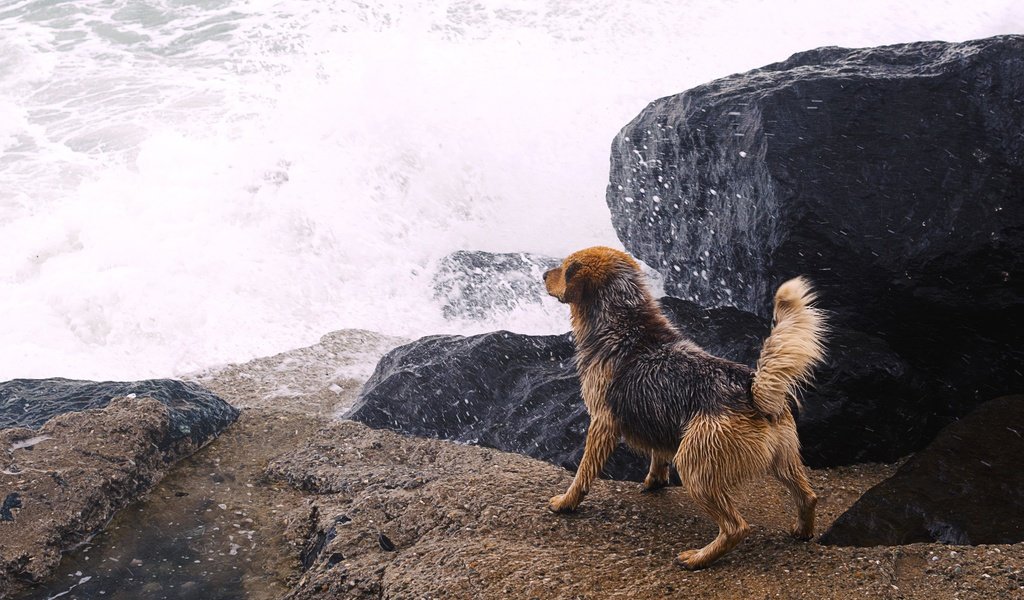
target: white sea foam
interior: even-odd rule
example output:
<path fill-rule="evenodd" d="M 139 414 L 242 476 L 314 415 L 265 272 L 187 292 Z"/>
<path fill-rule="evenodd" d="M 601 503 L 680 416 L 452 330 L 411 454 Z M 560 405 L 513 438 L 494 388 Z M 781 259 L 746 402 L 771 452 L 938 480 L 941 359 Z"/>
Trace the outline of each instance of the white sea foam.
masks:
<path fill-rule="evenodd" d="M 324 332 L 354 326 L 402 336 L 505 328 L 537 334 L 567 330 L 567 313 L 553 301 L 475 324 L 446 322 L 431 294 L 430 278 L 437 260 L 455 250 L 521 251 L 560 255 L 589 244 L 617 244 L 603 200 L 610 140 L 648 101 L 723 75 L 782 59 L 793 52 L 821 45 L 863 46 L 923 39 L 965 39 L 1022 30 L 1024 18 L 1015 1 L 891 3 L 878 0 L 838 9 L 822 3 L 555 1 L 543 2 L 252 0 L 70 2 L 6 0 L 0 8 L 0 378 L 50 376 L 126 379 L 170 375 L 314 343 Z"/>

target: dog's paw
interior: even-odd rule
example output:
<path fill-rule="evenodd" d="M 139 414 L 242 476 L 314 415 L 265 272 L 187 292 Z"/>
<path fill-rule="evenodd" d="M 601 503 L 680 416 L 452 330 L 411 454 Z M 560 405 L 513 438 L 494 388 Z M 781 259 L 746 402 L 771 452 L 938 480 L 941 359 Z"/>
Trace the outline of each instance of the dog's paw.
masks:
<path fill-rule="evenodd" d="M 552 512 L 559 513 L 571 512 L 575 510 L 578 505 L 578 501 L 573 503 L 567 494 L 553 496 L 549 501 L 548 507 Z"/>
<path fill-rule="evenodd" d="M 675 559 L 675 563 L 688 570 L 696 570 L 707 566 L 707 563 L 699 560 L 698 561 L 700 550 L 688 550 L 679 554 Z"/>
<path fill-rule="evenodd" d="M 794 538 L 801 541 L 809 541 L 814 537 L 813 528 L 808 528 L 799 524 L 790 529 L 790 535 Z"/>
<path fill-rule="evenodd" d="M 643 483 L 638 486 L 639 491 L 642 493 L 649 493 L 658 491 L 667 487 L 669 482 L 666 480 L 655 478 L 649 475 L 645 479 Z"/>

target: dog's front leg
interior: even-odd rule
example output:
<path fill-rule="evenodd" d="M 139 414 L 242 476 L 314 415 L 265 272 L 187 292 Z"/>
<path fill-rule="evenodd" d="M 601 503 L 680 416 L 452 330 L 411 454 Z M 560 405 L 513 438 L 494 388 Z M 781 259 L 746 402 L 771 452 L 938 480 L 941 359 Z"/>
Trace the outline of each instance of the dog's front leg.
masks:
<path fill-rule="evenodd" d="M 600 473 L 605 463 L 618 443 L 618 431 L 610 414 L 605 411 L 601 411 L 592 415 L 581 462 L 573 481 L 566 493 L 551 498 L 549 502 L 549 509 L 555 512 L 566 512 L 575 510 L 584 497 L 588 493 L 592 482 Z"/>

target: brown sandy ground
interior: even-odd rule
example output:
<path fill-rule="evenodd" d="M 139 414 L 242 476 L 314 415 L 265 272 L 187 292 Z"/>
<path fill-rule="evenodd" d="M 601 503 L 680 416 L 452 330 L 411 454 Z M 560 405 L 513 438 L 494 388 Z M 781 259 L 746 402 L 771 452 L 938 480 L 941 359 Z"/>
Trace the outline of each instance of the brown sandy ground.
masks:
<path fill-rule="evenodd" d="M 748 540 L 707 570 L 687 573 L 672 562 L 677 552 L 708 543 L 717 531 L 677 486 L 648 496 L 637 491 L 635 483 L 601 480 L 576 514 L 555 516 L 546 509 L 548 498 L 565 490 L 573 474 L 544 462 L 494 450 L 410 437 L 330 418 L 353 401 L 359 385 L 340 385 L 360 332 L 338 332 L 338 348 L 313 347 L 218 370 L 203 382 L 236 405 L 247 406 L 238 421 L 207 447 L 179 463 L 146 498 L 118 514 L 94 543 L 64 558 L 59 575 L 36 598 L 63 591 L 84 572 L 96 577 L 62 598 L 179 598 L 324 599 L 342 597 L 424 598 L 923 598 L 1024 598 L 1024 544 L 960 547 L 931 544 L 867 548 L 828 547 L 793 540 L 787 535 L 794 512 L 781 486 L 772 480 L 753 481 L 738 494 L 738 507 L 753 528 Z M 898 465 L 869 464 L 811 471 L 810 480 L 820 496 L 818 532 L 823 530 L 867 489 L 890 475 Z M 386 352 L 388 341 L 371 334 L 355 353 Z M 103 580 L 98 565 L 106 565 L 108 588 L 88 588 Z M 295 360 L 294 352 L 310 354 L 312 363 Z M 294 383 L 279 384 L 274 374 Z"/>
<path fill-rule="evenodd" d="M 371 430 L 350 421 L 324 425 L 302 446 L 273 461 L 267 470 L 271 480 L 286 481 L 309 494 L 307 512 L 315 530 L 336 532 L 334 539 L 326 543 L 312 569 L 302 576 L 289 598 L 328 598 L 343 594 L 390 597 L 539 598 L 687 597 L 728 598 L 983 598 L 1024 597 L 1024 544 L 968 547 L 921 544 L 901 547 L 839 548 L 795 541 L 787 535 L 793 512 L 781 486 L 772 481 L 754 481 L 740 492 L 738 504 L 754 531 L 739 548 L 705 571 L 686 572 L 672 563 L 677 552 L 709 542 L 717 531 L 677 487 L 652 495 L 641 495 L 632 483 L 600 480 L 577 514 L 562 517 L 546 511 L 546 498 L 565 489 L 572 475 L 556 467 L 517 455 Z M 864 465 L 811 472 L 811 481 L 820 495 L 819 531 L 825 528 L 870 486 L 891 474 L 894 465 Z M 298 534 L 305 525 L 300 518 L 291 527 Z"/>
<path fill-rule="evenodd" d="M 92 565 L 116 563 L 124 593 L 111 588 L 103 598 L 130 598 L 193 589 L 199 598 L 230 588 L 235 597 L 317 599 L 354 596 L 396 598 L 662 598 L 695 596 L 713 598 L 1024 598 L 1024 544 L 968 547 L 921 544 L 901 547 L 841 548 L 794 541 L 786 534 L 793 513 L 781 487 L 773 481 L 757 481 L 741 489 L 738 506 L 754 530 L 739 548 L 705 571 L 685 572 L 671 562 L 677 552 L 708 542 L 716 532 L 712 523 L 698 512 L 678 486 L 652 495 L 640 494 L 634 483 L 601 480 L 575 515 L 554 515 L 546 510 L 547 499 L 567 487 L 572 473 L 520 455 L 373 430 L 355 422 L 335 421 L 272 409 L 248 409 L 227 432 L 167 475 L 147 498 L 115 517 L 100 543 L 88 550 Z M 868 488 L 892 473 L 895 465 L 862 465 L 811 472 L 811 481 L 820 495 L 819 532 Z M 153 535 L 138 537 L 146 523 L 158 521 L 164 545 L 189 547 L 186 563 L 203 560 L 201 574 L 175 577 L 177 565 L 151 565 L 142 556 Z M 80 554 L 68 557 L 62 571 L 81 572 L 89 562 Z"/>

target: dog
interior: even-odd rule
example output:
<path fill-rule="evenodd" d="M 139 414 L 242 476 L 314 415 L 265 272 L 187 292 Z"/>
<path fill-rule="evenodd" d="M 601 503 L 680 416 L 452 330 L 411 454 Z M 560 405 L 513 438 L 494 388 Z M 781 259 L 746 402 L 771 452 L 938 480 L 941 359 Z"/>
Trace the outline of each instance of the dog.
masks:
<path fill-rule="evenodd" d="M 812 369 L 824 360 L 825 315 L 812 305 L 816 296 L 805 279 L 796 278 L 782 284 L 775 295 L 773 329 L 764 344 L 755 369 L 709 354 L 685 336 L 668 320 L 648 289 L 639 264 L 626 253 L 606 247 L 593 247 L 576 252 L 542 276 L 548 293 L 569 306 L 582 394 L 590 419 L 582 461 L 567 492 L 549 499 L 549 509 L 558 513 L 576 510 L 621 437 L 632 448 L 651 456 L 650 469 L 640 489 L 649 492 L 668 485 L 670 463 L 674 465 L 691 498 L 719 527 L 717 538 L 702 548 L 683 551 L 676 559 L 685 569 L 702 569 L 738 545 L 749 532 L 749 526 L 736 509 L 730 494 L 741 482 L 768 472 L 784 484 L 796 504 L 797 518 L 791 534 L 806 541 L 813 536 L 817 498 L 808 481 L 790 403 L 798 402 L 798 388 L 810 381 Z"/>

